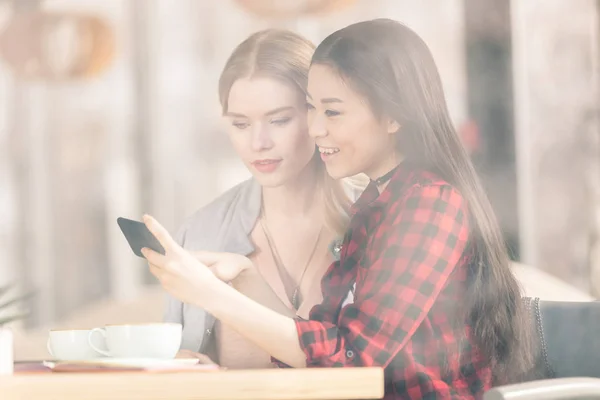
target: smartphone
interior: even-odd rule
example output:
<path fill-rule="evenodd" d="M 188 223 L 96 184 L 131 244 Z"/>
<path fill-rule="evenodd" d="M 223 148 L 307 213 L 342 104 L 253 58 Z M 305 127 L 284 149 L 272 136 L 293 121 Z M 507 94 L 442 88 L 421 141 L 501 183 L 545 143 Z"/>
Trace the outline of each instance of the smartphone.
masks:
<path fill-rule="evenodd" d="M 164 255 L 165 251 L 154 235 L 150 232 L 144 223 L 137 221 L 121 217 L 116 220 L 119 226 L 135 255 L 142 258 L 145 258 L 141 252 L 142 248 L 148 248 L 156 252 Z"/>

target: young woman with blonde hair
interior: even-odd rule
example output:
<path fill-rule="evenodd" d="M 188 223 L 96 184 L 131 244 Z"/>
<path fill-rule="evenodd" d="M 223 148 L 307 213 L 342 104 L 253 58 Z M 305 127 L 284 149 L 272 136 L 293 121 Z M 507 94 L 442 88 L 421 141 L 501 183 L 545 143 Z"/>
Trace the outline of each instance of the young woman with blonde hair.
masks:
<path fill-rule="evenodd" d="M 251 35 L 236 48 L 227 61 L 219 81 L 219 94 L 223 116 L 228 126 L 228 134 L 235 151 L 252 174 L 252 178 L 236 186 L 197 212 L 184 223 L 176 236 L 178 244 L 190 251 L 214 251 L 234 253 L 249 257 L 266 283 L 278 297 L 265 304 L 281 313 L 307 318 L 310 309 L 321 301 L 320 281 L 327 268 L 336 257 L 337 246 L 347 226 L 349 208 L 358 189 L 329 177 L 312 138 L 308 134 L 306 99 L 306 88 L 310 63 L 315 46 L 300 35 L 285 30 L 265 30 Z M 221 324 L 205 310 L 169 297 L 165 321 L 183 323 L 183 338 L 181 356 L 188 356 L 192 353 L 202 353 L 224 366 L 232 368 L 266 367 L 271 365 L 269 355 L 225 325 Z"/>

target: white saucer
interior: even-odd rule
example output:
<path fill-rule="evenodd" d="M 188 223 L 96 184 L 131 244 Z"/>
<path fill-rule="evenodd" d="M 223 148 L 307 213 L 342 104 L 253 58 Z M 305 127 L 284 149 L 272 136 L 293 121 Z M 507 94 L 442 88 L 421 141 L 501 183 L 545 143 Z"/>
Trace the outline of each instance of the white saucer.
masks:
<path fill-rule="evenodd" d="M 49 362 L 44 362 L 45 365 L 51 368 L 57 365 L 64 364 L 71 364 L 97 366 L 116 367 L 148 368 L 173 367 L 178 367 L 198 364 L 199 360 L 195 358 L 161 359 L 141 358 L 110 358 L 101 358 L 86 360 L 69 361 L 65 360 Z"/>

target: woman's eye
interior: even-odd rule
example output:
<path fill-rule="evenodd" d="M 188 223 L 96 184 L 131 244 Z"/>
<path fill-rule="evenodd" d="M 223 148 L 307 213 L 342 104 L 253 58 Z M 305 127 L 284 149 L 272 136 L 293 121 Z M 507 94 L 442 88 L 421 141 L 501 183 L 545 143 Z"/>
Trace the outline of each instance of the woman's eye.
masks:
<path fill-rule="evenodd" d="M 291 118 L 289 117 L 283 117 L 285 118 L 280 118 L 272 120 L 271 119 L 271 124 L 278 125 L 276 126 L 281 126 L 285 125 L 290 122 Z"/>
<path fill-rule="evenodd" d="M 250 125 L 246 122 L 233 122 L 232 125 L 238 129 L 243 130 L 248 128 L 249 126 Z"/>
<path fill-rule="evenodd" d="M 331 110 L 326 110 L 325 113 L 325 115 L 329 117 L 333 117 L 337 116 L 341 114 L 339 111 Z"/>

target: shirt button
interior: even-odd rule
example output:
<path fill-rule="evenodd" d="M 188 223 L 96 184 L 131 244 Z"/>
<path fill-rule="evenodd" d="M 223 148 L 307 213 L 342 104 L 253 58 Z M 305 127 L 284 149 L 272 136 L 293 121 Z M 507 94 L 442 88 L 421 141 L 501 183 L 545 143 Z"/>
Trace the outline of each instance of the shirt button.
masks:
<path fill-rule="evenodd" d="M 353 358 L 354 356 L 354 352 L 351 350 L 347 350 L 346 353 L 346 357 L 349 358 Z"/>
<path fill-rule="evenodd" d="M 206 329 L 206 335 L 210 336 L 212 332 L 211 329 Z"/>

